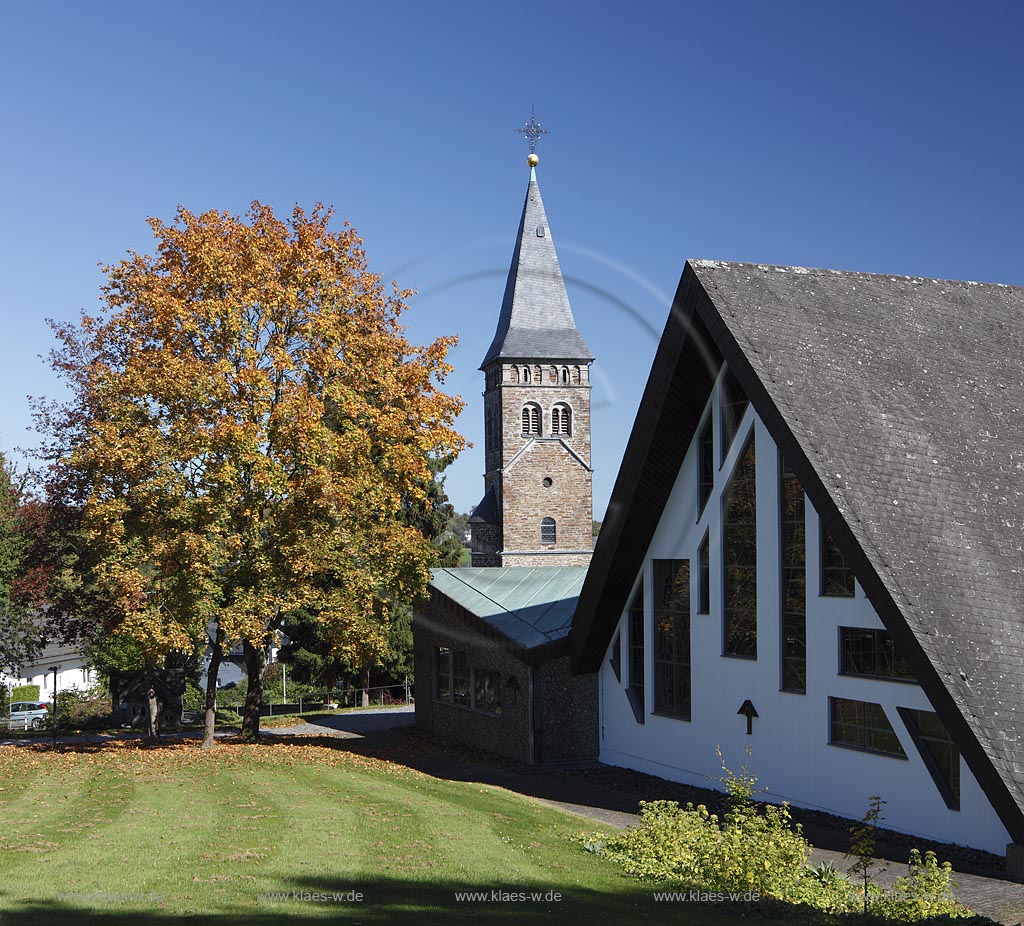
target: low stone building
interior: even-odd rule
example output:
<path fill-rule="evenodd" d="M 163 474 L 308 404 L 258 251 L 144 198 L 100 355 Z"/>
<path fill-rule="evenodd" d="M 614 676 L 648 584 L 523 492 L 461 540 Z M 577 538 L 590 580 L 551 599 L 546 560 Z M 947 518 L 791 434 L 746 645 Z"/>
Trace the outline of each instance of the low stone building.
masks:
<path fill-rule="evenodd" d="M 592 760 L 599 753 L 596 674 L 573 676 L 570 665 L 568 635 L 586 567 L 489 568 L 435 569 L 428 602 L 416 609 L 413 621 L 417 725 L 426 732 L 535 765 Z"/>

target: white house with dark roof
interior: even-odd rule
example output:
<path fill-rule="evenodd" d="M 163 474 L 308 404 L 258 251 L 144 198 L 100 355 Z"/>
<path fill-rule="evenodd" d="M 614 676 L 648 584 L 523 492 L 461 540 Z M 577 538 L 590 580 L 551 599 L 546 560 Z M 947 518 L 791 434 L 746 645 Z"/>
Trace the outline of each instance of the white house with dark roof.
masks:
<path fill-rule="evenodd" d="M 768 798 L 859 819 L 874 794 L 886 800 L 884 825 L 932 840 L 960 843 L 1008 855 L 1009 870 L 1021 874 L 1024 811 L 1024 288 L 742 264 L 690 262 L 686 266 L 664 331 L 575 614 L 571 637 L 575 671 L 599 673 L 601 761 L 697 785 L 714 786 L 721 772 L 715 749 L 720 746 L 730 767 L 742 764 L 746 747 Z"/>
<path fill-rule="evenodd" d="M 73 645 L 48 643 L 34 660 L 6 673 L 0 671 L 0 683 L 10 687 L 28 684 L 39 684 L 41 698 L 51 698 L 54 687 L 54 668 L 56 668 L 56 686 L 58 691 L 69 689 L 87 690 L 97 684 L 98 677 L 87 656 L 81 649 Z"/>

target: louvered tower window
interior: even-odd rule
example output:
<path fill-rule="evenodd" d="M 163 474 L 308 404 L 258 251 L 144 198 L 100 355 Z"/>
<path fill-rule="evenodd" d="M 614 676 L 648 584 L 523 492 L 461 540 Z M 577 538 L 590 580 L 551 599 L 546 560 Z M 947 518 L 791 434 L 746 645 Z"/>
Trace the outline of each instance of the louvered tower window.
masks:
<path fill-rule="evenodd" d="M 522 432 L 524 436 L 539 436 L 541 433 L 541 411 L 538 405 L 531 403 L 523 406 L 522 413 Z"/>
<path fill-rule="evenodd" d="M 557 404 L 552 409 L 552 427 L 551 432 L 553 436 L 572 436 L 571 410 L 567 405 L 561 404 Z"/>

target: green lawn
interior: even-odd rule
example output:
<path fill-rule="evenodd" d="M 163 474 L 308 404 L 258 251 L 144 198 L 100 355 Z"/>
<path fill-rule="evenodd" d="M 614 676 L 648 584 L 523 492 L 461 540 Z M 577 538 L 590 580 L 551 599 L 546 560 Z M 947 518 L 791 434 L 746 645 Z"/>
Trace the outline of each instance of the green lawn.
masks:
<path fill-rule="evenodd" d="M 0 747 L 0 922 L 31 926 L 46 924 L 292 924 L 327 921 L 358 924 L 490 923 L 547 921 L 568 924 L 624 923 L 723 924 L 736 922 L 736 913 L 713 904 L 655 903 L 650 886 L 638 883 L 566 840 L 567 834 L 594 826 L 498 788 L 434 779 L 401 766 L 348 753 L 341 744 L 272 742 L 256 746 L 224 745 L 210 753 L 182 744 L 149 748 L 134 742 L 52 751 L 46 746 Z M 456 902 L 455 891 L 561 892 L 561 901 Z M 363 901 L 299 899 L 292 894 L 344 894 L 360 891 Z M 287 893 L 287 900 L 261 897 L 274 892 Z"/>

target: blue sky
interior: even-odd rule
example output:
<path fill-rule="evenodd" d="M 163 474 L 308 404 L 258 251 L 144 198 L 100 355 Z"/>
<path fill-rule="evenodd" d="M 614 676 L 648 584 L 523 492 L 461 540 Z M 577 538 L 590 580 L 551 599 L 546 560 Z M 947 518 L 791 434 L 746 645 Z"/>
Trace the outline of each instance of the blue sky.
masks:
<path fill-rule="evenodd" d="M 476 445 L 448 471 L 448 491 L 460 511 L 477 502 L 482 490 L 481 359 L 493 333 L 528 176 L 525 142 L 514 133 L 532 106 L 551 134 L 541 141 L 539 179 L 579 327 L 594 352 L 595 517 L 603 514 L 675 284 L 688 256 L 1024 284 L 1024 234 L 1022 6 L 1015 4 L 871 3 L 549 3 L 409 3 L 9 4 L 0 40 L 0 301 L 4 400 L 0 405 L 0 449 L 33 444 L 27 395 L 57 395 L 60 387 L 42 360 L 53 342 L 43 318 L 72 319 L 95 304 L 102 278 L 96 265 L 151 246 L 146 216 L 172 217 L 176 204 L 241 212 L 256 198 L 286 213 L 294 203 L 329 202 L 361 232 L 374 269 L 420 291 L 406 319 L 414 340 L 459 334 L 450 386 L 469 403 L 459 426 Z"/>

